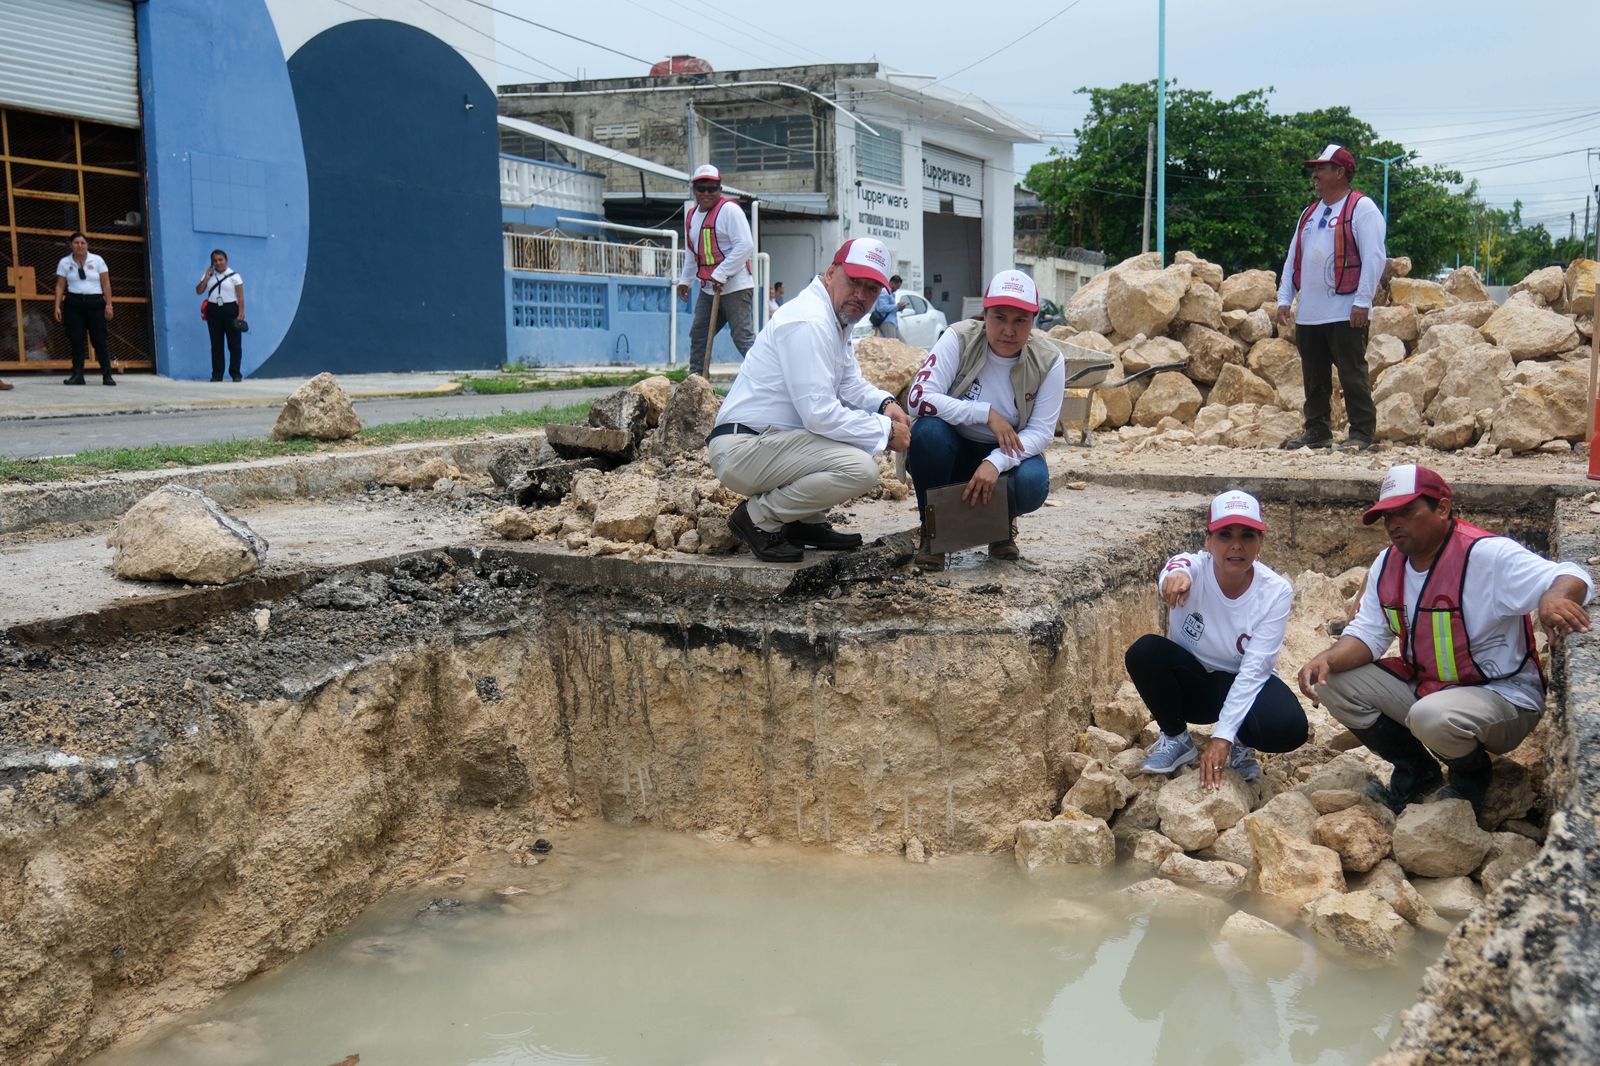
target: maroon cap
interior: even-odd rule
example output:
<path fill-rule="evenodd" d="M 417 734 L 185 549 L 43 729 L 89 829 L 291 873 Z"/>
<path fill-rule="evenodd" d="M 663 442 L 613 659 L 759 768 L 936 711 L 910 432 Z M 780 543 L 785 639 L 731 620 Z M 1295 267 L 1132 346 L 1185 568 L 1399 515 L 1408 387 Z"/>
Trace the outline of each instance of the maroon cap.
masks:
<path fill-rule="evenodd" d="M 1310 167 L 1328 163 L 1341 167 L 1349 174 L 1353 174 L 1357 168 L 1356 158 L 1345 148 L 1335 144 L 1328 144 L 1317 158 L 1306 160 L 1303 166 Z"/>
<path fill-rule="evenodd" d="M 1453 494 L 1449 484 L 1436 472 L 1420 465 L 1407 464 L 1390 467 L 1381 486 L 1379 500 L 1363 514 L 1363 523 L 1370 525 L 1379 519 L 1384 512 L 1403 508 L 1422 496 L 1441 501 L 1451 499 Z"/>
<path fill-rule="evenodd" d="M 891 264 L 888 250 L 881 242 L 870 238 L 857 238 L 845 241 L 833 258 L 832 263 L 841 267 L 847 276 L 855 279 L 875 281 L 883 288 L 888 288 Z"/>

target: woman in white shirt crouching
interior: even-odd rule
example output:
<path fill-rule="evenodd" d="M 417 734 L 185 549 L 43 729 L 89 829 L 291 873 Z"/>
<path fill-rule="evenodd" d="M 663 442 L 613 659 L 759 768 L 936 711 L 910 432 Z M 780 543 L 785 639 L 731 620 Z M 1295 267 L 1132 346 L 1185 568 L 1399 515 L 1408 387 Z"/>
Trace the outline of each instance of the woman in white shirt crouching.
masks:
<path fill-rule="evenodd" d="M 1294 594 L 1288 581 L 1258 561 L 1266 535 L 1259 502 L 1249 494 L 1232 490 L 1216 497 L 1210 504 L 1204 549 L 1198 553 L 1181 553 L 1168 560 L 1158 581 L 1159 593 L 1171 609 L 1167 637 L 1152 634 L 1139 638 L 1125 653 L 1126 670 L 1161 731 L 1142 768 L 1143 772 L 1169 774 L 1199 757 L 1203 788 L 1215 789 L 1226 766 L 1250 782 L 1262 772 L 1252 749 L 1280 753 L 1297 749 L 1307 738 L 1308 726 L 1303 707 L 1289 686 L 1274 673 L 1285 637 Z M 1202 753 L 1189 737 L 1187 725 L 1215 723 L 1214 734 Z"/>
<path fill-rule="evenodd" d="M 210 381 L 221 382 L 224 374 L 223 345 L 226 340 L 228 352 L 228 373 L 234 383 L 242 380 L 242 331 L 236 326 L 244 317 L 244 288 L 241 276 L 230 268 L 227 252 L 215 248 L 211 254 L 210 265 L 194 291 L 206 296 L 206 320 L 209 332 L 212 370 Z"/>

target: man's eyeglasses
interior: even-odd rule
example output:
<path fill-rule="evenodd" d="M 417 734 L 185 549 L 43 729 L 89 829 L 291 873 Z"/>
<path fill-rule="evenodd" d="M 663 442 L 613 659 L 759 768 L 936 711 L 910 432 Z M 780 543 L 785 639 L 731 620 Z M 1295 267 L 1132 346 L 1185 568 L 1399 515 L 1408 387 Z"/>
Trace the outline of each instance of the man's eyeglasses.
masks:
<path fill-rule="evenodd" d="M 697 183 L 692 186 L 693 190 L 698 193 L 703 192 L 715 192 L 721 189 L 720 184 L 702 183 Z"/>

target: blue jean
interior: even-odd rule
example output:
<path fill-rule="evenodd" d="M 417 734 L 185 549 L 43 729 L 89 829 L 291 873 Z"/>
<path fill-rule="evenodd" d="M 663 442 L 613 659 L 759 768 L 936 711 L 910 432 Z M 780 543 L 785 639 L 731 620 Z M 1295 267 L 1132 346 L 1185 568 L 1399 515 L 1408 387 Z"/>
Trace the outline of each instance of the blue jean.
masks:
<path fill-rule="evenodd" d="M 915 422 L 907 458 L 907 468 L 913 479 L 920 517 L 925 517 L 927 489 L 958 483 L 965 484 L 994 449 L 994 445 L 976 442 L 963 437 L 948 423 L 937 417 L 921 417 Z M 1029 456 L 1003 476 L 1008 482 L 1009 511 L 1012 518 L 1035 511 L 1042 506 L 1049 492 L 1049 471 L 1042 456 Z"/>

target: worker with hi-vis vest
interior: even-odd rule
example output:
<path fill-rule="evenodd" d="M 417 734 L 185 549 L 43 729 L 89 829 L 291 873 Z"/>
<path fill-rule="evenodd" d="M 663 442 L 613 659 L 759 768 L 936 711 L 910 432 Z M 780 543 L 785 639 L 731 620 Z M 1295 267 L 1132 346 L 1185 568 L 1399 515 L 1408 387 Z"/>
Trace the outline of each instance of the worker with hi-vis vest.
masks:
<path fill-rule="evenodd" d="M 1534 612 L 1552 639 L 1592 628 L 1586 606 L 1594 596 L 1593 579 L 1579 565 L 1548 561 L 1506 537 L 1495 535 L 1456 518 L 1451 486 L 1434 470 L 1411 464 L 1389 468 L 1376 503 L 1362 517 L 1368 526 L 1381 518 L 1391 543 L 1371 565 L 1356 614 L 1333 646 L 1311 659 L 1298 673 L 1301 692 L 1321 703 L 1371 751 L 1393 764 L 1389 785 L 1370 784 L 1368 794 L 1398 813 L 1444 782 L 1438 761 L 1450 768 L 1441 799 L 1466 799 L 1480 810 L 1492 779 L 1491 753 L 1504 754 L 1516 748 L 1538 723 L 1544 707 L 1545 679 L 1529 614 Z M 1399 654 L 1380 659 L 1396 639 Z"/>
<path fill-rule="evenodd" d="M 1338 370 L 1350 429 L 1343 448 L 1354 451 L 1371 449 L 1376 431 L 1376 411 L 1365 357 L 1370 310 L 1386 264 L 1386 222 L 1372 199 L 1350 187 L 1357 161 L 1348 149 L 1330 143 L 1317 158 L 1305 161 L 1318 198 L 1302 212 L 1282 270 L 1277 301 L 1277 319 L 1280 327 L 1294 326 L 1304 388 L 1304 431 L 1281 446 L 1286 449 L 1333 447 L 1331 420 L 1332 372 Z M 1289 310 L 1298 292 L 1299 304 L 1292 317 Z"/>
<path fill-rule="evenodd" d="M 753 306 L 754 281 L 751 263 L 755 250 L 750 224 L 734 199 L 723 196 L 720 171 L 710 164 L 697 167 L 692 176 L 693 201 L 685 204 L 685 232 L 687 253 L 677 289 L 679 299 L 688 299 L 690 285 L 698 279 L 701 295 L 697 302 L 690 337 L 690 372 L 709 376 L 707 340 L 720 330 L 722 322 L 727 322 L 734 343 L 743 357 L 755 341 Z M 714 303 L 718 309 L 719 322 L 711 321 Z"/>

